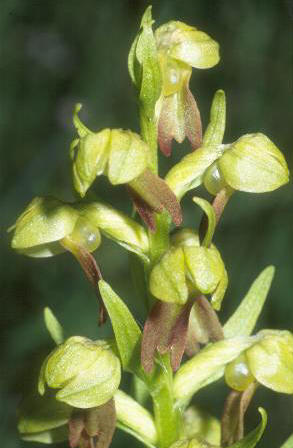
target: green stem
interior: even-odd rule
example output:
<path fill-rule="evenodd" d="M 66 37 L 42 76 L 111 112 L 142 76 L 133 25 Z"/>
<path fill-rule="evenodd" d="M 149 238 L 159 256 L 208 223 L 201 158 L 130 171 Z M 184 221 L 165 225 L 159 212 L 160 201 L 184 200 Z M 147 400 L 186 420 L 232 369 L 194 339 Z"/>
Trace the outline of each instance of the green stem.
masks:
<path fill-rule="evenodd" d="M 143 106 L 141 106 L 140 111 L 140 119 L 141 135 L 143 139 L 148 145 L 151 151 L 150 167 L 154 174 L 158 174 L 158 162 L 157 139 L 157 127 L 155 123 L 154 118 L 152 119 L 147 116 L 143 110 Z"/>
<path fill-rule="evenodd" d="M 160 356 L 160 368 L 153 382 L 153 386 L 150 392 L 153 400 L 153 405 L 155 421 L 158 433 L 159 445 L 160 448 L 168 448 L 173 443 L 179 439 L 181 426 L 181 416 L 179 410 L 174 408 L 173 385 L 173 373 L 170 364 L 170 359 L 169 354 Z"/>
<path fill-rule="evenodd" d="M 157 428 L 160 448 L 167 448 L 179 438 L 181 425 L 182 421 L 180 412 L 174 407 L 173 386 L 173 373 L 170 364 L 170 356 L 167 354 L 160 357 L 160 366 L 157 366 L 157 372 L 150 385 L 150 392 L 152 396 L 155 422 Z M 156 228 L 155 233 L 149 230 L 150 250 L 150 264 L 146 267 L 146 275 L 148 276 L 152 267 L 166 250 L 169 248 L 169 239 L 170 219 L 168 213 L 164 212 L 156 215 Z M 140 116 L 141 134 L 143 139 L 148 145 L 151 152 L 150 167 L 155 174 L 159 172 L 158 161 L 157 127 L 154 119 L 147 117 L 143 110 L 143 106 L 140 107 Z"/>

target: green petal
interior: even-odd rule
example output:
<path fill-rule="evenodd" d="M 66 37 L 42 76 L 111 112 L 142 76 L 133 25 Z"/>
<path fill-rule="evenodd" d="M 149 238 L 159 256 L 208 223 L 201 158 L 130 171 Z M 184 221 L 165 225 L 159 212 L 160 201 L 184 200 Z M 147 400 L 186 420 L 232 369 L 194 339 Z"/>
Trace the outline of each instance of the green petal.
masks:
<path fill-rule="evenodd" d="M 85 219 L 95 223 L 102 233 L 124 247 L 128 250 L 136 253 L 145 260 L 148 260 L 147 255 L 149 248 L 149 242 L 147 234 L 144 228 L 139 224 L 125 214 L 104 203 L 96 202 L 93 203 L 79 206 L 79 211 Z"/>
<path fill-rule="evenodd" d="M 287 183 L 289 179 L 289 174 L 287 165 L 283 155 L 270 139 L 261 133 L 244 135 L 231 146 L 218 161 L 219 168 L 227 183 L 236 190 L 255 193 L 259 193 L 272 191 Z"/>
<path fill-rule="evenodd" d="M 26 253 L 31 256 L 51 256 L 57 252 L 57 246 L 50 243 L 55 243 L 71 233 L 78 218 L 78 212 L 70 205 L 51 197 L 37 197 L 31 202 L 16 222 L 14 235 L 11 244 L 13 249 Z M 61 245 L 59 252 L 65 251 Z"/>
<path fill-rule="evenodd" d="M 76 191 L 83 197 L 84 197 L 87 191 L 97 177 L 105 172 L 107 166 L 109 155 L 109 144 L 111 132 L 110 129 L 105 129 L 97 133 L 92 133 L 85 136 L 80 140 L 78 149 L 73 164 L 73 180 Z"/>
<path fill-rule="evenodd" d="M 185 278 L 185 265 L 184 254 L 182 248 L 171 248 L 161 259 L 151 272 L 150 277 L 150 290 L 153 295 L 162 301 L 174 303 L 183 304 L 188 300 L 188 291 Z"/>
<path fill-rule="evenodd" d="M 61 389 L 56 395 L 56 399 L 66 403 L 72 406 L 84 409 L 103 405 L 111 399 L 114 395 L 119 386 L 121 378 L 121 371 L 119 359 L 114 354 L 107 350 L 104 350 L 95 362 L 90 367 L 85 370 L 81 370 L 76 377 Z"/>
<path fill-rule="evenodd" d="M 201 292 L 205 294 L 212 293 L 216 288 L 223 274 L 224 265 L 219 253 L 216 248 L 194 247 L 185 247 L 184 249 L 185 261 L 195 287 Z"/>
<path fill-rule="evenodd" d="M 185 23 L 178 21 L 170 21 L 157 29 L 156 36 L 159 50 L 165 50 L 170 56 L 183 62 L 195 68 L 205 69 L 210 68 L 217 64 L 220 60 L 219 53 L 219 47 L 218 43 L 205 33 L 185 24 Z"/>
<path fill-rule="evenodd" d="M 293 394 L 293 336 L 289 331 L 265 330 L 258 334 L 261 340 L 248 349 L 246 353 L 250 370 L 259 383 L 275 391 L 289 394 Z"/>
<path fill-rule="evenodd" d="M 144 171 L 147 166 L 149 149 L 145 142 L 136 134 L 130 131 L 117 130 L 115 129 L 111 131 L 110 150 L 108 172 L 108 176 L 111 183 L 115 185 L 127 183 L 139 176 Z"/>
<path fill-rule="evenodd" d="M 166 177 L 166 181 L 170 188 L 174 192 L 178 199 L 181 199 L 186 192 L 200 185 L 204 174 L 208 167 L 223 154 L 224 147 L 220 146 L 210 146 L 206 147 L 202 147 L 184 157 L 183 159 L 170 170 Z"/>

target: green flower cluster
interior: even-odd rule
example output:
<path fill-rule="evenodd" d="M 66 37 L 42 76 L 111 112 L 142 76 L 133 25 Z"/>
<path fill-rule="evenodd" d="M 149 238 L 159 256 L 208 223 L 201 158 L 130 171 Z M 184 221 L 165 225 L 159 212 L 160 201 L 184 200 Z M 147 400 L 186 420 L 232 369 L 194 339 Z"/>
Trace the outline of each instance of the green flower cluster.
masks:
<path fill-rule="evenodd" d="M 42 364 L 37 391 L 21 405 L 18 429 L 24 440 L 52 443 L 68 439 L 71 448 L 109 448 L 116 427 L 128 432 L 150 448 L 254 448 L 266 427 L 266 412 L 260 408 L 262 420 L 254 431 L 244 436 L 244 415 L 257 385 L 262 385 L 274 391 L 289 394 L 293 394 L 293 336 L 289 331 L 265 330 L 251 336 L 267 296 L 274 272 L 272 267 L 266 268 L 255 281 L 237 309 L 223 327 L 218 315 L 228 284 L 228 276 L 221 254 L 212 241 L 217 224 L 229 199 L 235 191 L 263 193 L 275 190 L 289 181 L 289 171 L 283 154 L 269 138 L 261 133 L 247 133 L 231 144 L 223 144 L 226 118 L 226 103 L 224 91 L 217 91 L 212 102 L 209 124 L 203 135 L 199 109 L 189 87 L 192 68 L 203 69 L 211 68 L 219 62 L 219 44 L 205 33 L 178 21 L 171 21 L 154 30 L 150 6 L 143 16 L 140 29 L 130 50 L 128 62 L 130 76 L 137 91 L 141 129 L 140 135 L 129 130 L 107 128 L 94 132 L 88 129 L 78 116 L 81 105 L 75 107 L 73 121 L 77 134 L 70 147 L 74 189 L 82 199 L 72 203 L 49 197 L 37 197 L 29 204 L 13 226 L 12 248 L 25 255 L 33 257 L 49 257 L 68 251 L 76 257 L 91 283 L 101 304 L 100 323 L 110 318 L 114 334 L 114 339 L 93 341 L 83 336 L 72 336 L 64 340 L 63 329 L 51 311 L 45 309 L 45 324 L 56 345 Z M 145 322 L 143 332 L 124 302 L 104 279 L 92 253 L 100 247 L 102 235 L 109 238 L 131 252 L 130 262 L 137 294 L 145 303 Z M 188 405 L 195 393 L 224 376 L 231 390 L 225 404 L 221 424 L 218 419 Z M 131 217 L 99 200 L 89 201 L 89 189 L 100 175 L 106 176 L 111 186 L 125 185 L 135 207 Z M 197 197 L 192 198 L 204 213 L 198 231 L 185 227 L 171 229 L 172 222 L 178 227 L 182 222 L 181 200 L 186 193 L 202 184 L 212 197 L 210 201 Z M 158 143 L 164 155 L 170 155 L 172 139 L 182 143 L 187 136 L 192 151 L 171 168 L 163 180 L 158 173 Z M 122 370 L 133 374 L 134 399 L 119 389 Z M 153 404 L 153 413 L 148 411 L 149 398 Z M 191 358 L 182 363 L 184 353 Z"/>

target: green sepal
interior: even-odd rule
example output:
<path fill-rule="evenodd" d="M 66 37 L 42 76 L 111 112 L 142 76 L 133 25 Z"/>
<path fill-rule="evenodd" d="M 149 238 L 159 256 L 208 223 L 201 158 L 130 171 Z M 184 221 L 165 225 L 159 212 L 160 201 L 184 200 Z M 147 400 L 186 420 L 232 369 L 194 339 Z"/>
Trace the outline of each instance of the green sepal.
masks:
<path fill-rule="evenodd" d="M 192 189 L 197 187 L 202 183 L 205 172 L 210 165 L 216 160 L 220 158 L 224 151 L 224 145 L 212 145 L 214 146 L 202 147 L 190 154 L 186 156 L 169 171 L 165 179 L 167 183 L 179 200 L 183 197 L 185 193 Z"/>
<path fill-rule="evenodd" d="M 161 93 L 162 83 L 160 68 L 158 58 L 156 43 L 152 27 L 153 22 L 151 11 L 152 7 L 150 5 L 146 10 L 142 18 L 140 31 L 132 46 L 129 54 L 128 65 L 131 78 L 139 92 L 139 97 L 144 113 L 149 119 L 153 119 L 156 103 Z"/>
<path fill-rule="evenodd" d="M 146 168 L 148 163 L 149 149 L 146 143 L 141 139 L 139 135 L 133 132 L 117 129 L 112 129 L 109 144 L 110 149 L 107 170 L 107 175 L 110 182 L 114 185 L 129 183 L 140 175 Z"/>
<path fill-rule="evenodd" d="M 61 344 L 47 357 L 42 366 L 39 379 L 39 393 L 43 396 L 46 384 L 53 389 L 59 389 L 56 394 L 56 399 L 72 406 L 84 409 L 103 405 L 111 399 L 118 388 L 121 377 L 121 371 L 119 359 L 115 355 L 106 341 L 92 341 L 86 338 L 76 336 L 68 339 L 62 344 Z"/>
<path fill-rule="evenodd" d="M 182 22 L 178 21 L 170 21 L 158 28 L 155 33 L 159 51 L 166 51 L 170 57 L 185 63 L 195 68 L 204 69 L 211 68 L 219 62 L 219 46 L 217 42 L 213 40 L 210 36 L 194 27 L 189 26 Z"/>
<path fill-rule="evenodd" d="M 221 307 L 222 301 L 226 292 L 228 284 L 228 275 L 224 265 L 222 275 L 218 284 L 214 292 L 212 293 L 211 298 L 211 303 L 214 309 L 218 311 Z"/>
<path fill-rule="evenodd" d="M 261 438 L 263 434 L 267 424 L 267 416 L 266 411 L 262 408 L 258 409 L 261 415 L 262 420 L 260 424 L 257 427 L 241 440 L 237 442 L 230 446 L 228 447 L 231 448 L 254 448 L 257 444 Z"/>
<path fill-rule="evenodd" d="M 73 123 L 80 138 L 82 138 L 89 134 L 92 134 L 92 131 L 89 130 L 80 119 L 78 115 L 82 107 L 82 105 L 81 103 L 77 103 L 74 108 L 73 117 Z"/>
<path fill-rule="evenodd" d="M 72 232 L 78 218 L 78 213 L 71 205 L 51 197 L 36 197 L 31 202 L 17 220 L 15 224 L 9 230 L 15 229 L 11 244 L 12 248 L 26 255 L 34 257 L 48 257 L 59 253 L 64 252 L 64 248 L 58 242 Z"/>
<path fill-rule="evenodd" d="M 218 145 L 222 144 L 223 139 L 225 130 L 226 120 L 226 105 L 225 92 L 222 90 L 217 90 L 214 96 L 210 112 L 210 121 L 206 130 L 203 137 L 203 146 Z"/>
<path fill-rule="evenodd" d="M 224 371 L 224 366 L 236 358 L 239 354 L 252 345 L 256 338 L 248 337 L 238 337 L 220 341 L 209 345 L 188 361 L 182 365 L 176 374 L 174 380 L 174 395 L 179 404 L 188 402 L 191 398 L 193 394 L 213 380 L 221 377 Z"/>
<path fill-rule="evenodd" d="M 134 252 L 142 258 L 144 262 L 148 262 L 149 241 L 147 233 L 143 227 L 123 212 L 119 211 L 105 203 L 97 202 L 86 204 L 80 204 L 78 207 L 79 212 L 85 219 L 95 223 L 102 233 L 103 234 L 131 252 Z"/>
<path fill-rule="evenodd" d="M 157 432 L 153 418 L 151 414 L 131 397 L 127 394 L 118 389 L 115 395 L 115 404 L 117 419 L 119 423 L 133 431 L 140 436 L 142 440 L 154 445 L 157 443 Z"/>
<path fill-rule="evenodd" d="M 247 336 L 251 334 L 264 305 L 266 299 L 274 276 L 275 270 L 274 266 L 267 266 L 259 275 L 252 284 L 249 290 L 236 310 L 223 327 L 225 336 L 227 338 L 238 336 Z"/>
<path fill-rule="evenodd" d="M 215 290 L 221 279 L 223 273 L 224 265 L 218 250 L 213 245 L 211 248 L 190 246 L 192 247 L 184 247 L 185 262 L 193 284 L 197 290 L 205 294 L 210 294 Z"/>
<path fill-rule="evenodd" d="M 109 155 L 109 145 L 111 134 L 111 130 L 107 128 L 95 133 L 87 134 L 76 143 L 74 145 L 78 147 L 73 158 L 73 182 L 75 190 L 79 193 L 81 197 L 84 197 L 86 193 L 96 178 L 98 176 L 105 173 L 107 167 Z"/>
<path fill-rule="evenodd" d="M 180 304 L 186 303 L 188 296 L 188 290 L 185 275 L 185 259 L 183 250 L 179 246 L 179 248 L 172 247 L 166 252 L 152 270 L 150 276 L 149 283 L 151 292 L 154 296 L 163 301 Z"/>
<path fill-rule="evenodd" d="M 103 301 L 111 320 L 115 337 L 123 368 L 136 373 L 140 373 L 140 350 L 141 332 L 137 323 L 127 307 L 120 297 L 115 293 L 108 283 L 101 279 L 98 284 Z"/>
<path fill-rule="evenodd" d="M 202 198 L 197 197 L 193 197 L 192 199 L 203 211 L 206 215 L 208 224 L 207 228 L 206 233 L 202 242 L 202 246 L 207 247 L 209 247 L 211 243 L 214 233 L 216 226 L 216 216 L 215 211 L 211 204 L 206 200 Z"/>
<path fill-rule="evenodd" d="M 47 329 L 50 335 L 53 340 L 57 345 L 61 344 L 64 340 L 64 336 L 63 329 L 61 325 L 50 308 L 46 307 L 44 310 L 44 321 Z"/>
<path fill-rule="evenodd" d="M 293 335 L 289 331 L 269 330 L 263 330 L 257 334 L 259 341 L 257 342 L 246 351 L 246 356 L 249 368 L 251 372 L 258 382 L 268 388 L 276 392 L 289 394 L 293 394 Z"/>
<path fill-rule="evenodd" d="M 286 161 L 282 153 L 267 136 L 260 133 L 254 134 L 247 134 L 241 137 L 234 143 L 229 148 L 218 161 L 220 171 L 228 185 L 236 190 L 254 193 L 260 193 L 272 191 L 287 183 L 289 179 L 289 173 Z"/>

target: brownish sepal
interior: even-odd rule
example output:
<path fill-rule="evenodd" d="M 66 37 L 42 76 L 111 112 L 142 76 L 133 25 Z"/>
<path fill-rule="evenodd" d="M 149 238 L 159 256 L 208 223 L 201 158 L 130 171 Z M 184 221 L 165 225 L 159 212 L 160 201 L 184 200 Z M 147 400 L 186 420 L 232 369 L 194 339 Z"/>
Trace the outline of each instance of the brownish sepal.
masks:
<path fill-rule="evenodd" d="M 245 391 L 241 392 L 232 390 L 229 394 L 226 400 L 222 417 L 221 422 L 221 446 L 226 447 L 240 440 L 244 437 L 244 417 L 250 403 L 257 388 L 257 383 L 255 382 L 249 385 Z"/>
<path fill-rule="evenodd" d="M 170 214 L 175 225 L 178 226 L 182 223 L 182 214 L 180 204 L 175 195 L 164 180 L 153 173 L 150 169 L 146 169 L 143 173 L 134 180 L 129 183 L 129 189 L 134 200 L 134 202 L 138 212 L 144 221 L 153 232 L 155 229 L 155 225 L 154 212 L 161 213 L 164 209 Z"/>
<path fill-rule="evenodd" d="M 170 156 L 172 149 L 172 140 L 174 139 L 181 144 L 186 136 L 191 144 L 192 150 L 194 150 L 201 146 L 202 142 L 202 127 L 200 113 L 195 100 L 189 88 L 188 82 L 185 84 L 180 92 L 164 97 L 160 113 L 158 125 L 158 140 L 161 152 L 166 156 Z"/>
<path fill-rule="evenodd" d="M 168 352 L 170 353 L 171 365 L 174 372 L 179 368 L 184 352 L 186 342 L 188 325 L 190 311 L 192 307 L 193 301 L 189 300 L 185 305 L 181 305 L 157 301 L 153 307 L 146 321 L 143 332 L 141 354 L 141 362 L 144 369 L 147 373 L 151 373 L 154 367 L 154 361 L 157 350 L 161 354 Z"/>
<path fill-rule="evenodd" d="M 155 213 L 153 209 L 133 190 L 129 187 L 127 189 L 133 201 L 134 205 L 135 208 L 141 218 L 148 228 L 153 232 L 156 230 Z"/>
<path fill-rule="evenodd" d="M 69 444 L 71 448 L 108 448 L 111 443 L 115 429 L 116 423 L 116 417 L 115 404 L 113 399 L 101 406 L 88 409 L 79 409 L 74 411 L 69 421 Z"/>
<path fill-rule="evenodd" d="M 217 314 L 206 297 L 202 294 L 196 298 L 194 305 L 194 311 L 198 319 L 192 319 L 192 315 L 190 315 L 187 337 L 185 352 L 187 356 L 192 357 L 200 350 L 200 344 L 206 344 L 210 341 L 215 342 L 224 338 L 223 328 L 222 327 Z M 202 330 L 199 333 L 199 324 Z"/>
<path fill-rule="evenodd" d="M 102 275 L 99 267 L 93 255 L 86 249 L 82 246 L 77 244 L 69 238 L 67 238 L 62 241 L 64 248 L 72 253 L 79 263 L 81 267 L 87 278 L 92 285 L 95 291 L 99 304 L 99 326 L 105 323 L 107 319 L 107 312 L 101 297 L 98 286 L 98 282 L 102 279 Z"/>

